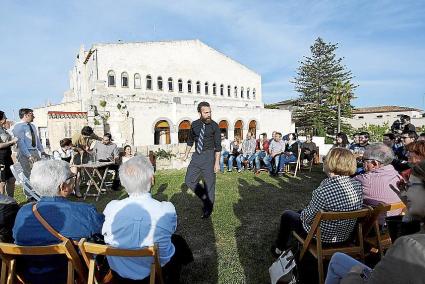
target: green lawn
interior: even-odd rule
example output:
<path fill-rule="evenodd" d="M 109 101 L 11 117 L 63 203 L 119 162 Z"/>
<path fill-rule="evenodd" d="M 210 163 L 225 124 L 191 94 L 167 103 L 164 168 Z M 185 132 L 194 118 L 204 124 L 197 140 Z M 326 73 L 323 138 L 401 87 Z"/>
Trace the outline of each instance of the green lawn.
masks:
<path fill-rule="evenodd" d="M 188 242 L 194 253 L 195 261 L 184 269 L 182 277 L 184 283 L 269 283 L 268 268 L 273 260 L 269 253 L 269 249 L 277 233 L 281 213 L 286 209 L 302 209 L 310 199 L 312 190 L 316 187 L 324 177 L 321 167 L 315 167 L 311 173 L 303 171 L 296 178 L 287 176 L 273 178 L 264 173 L 256 176 L 251 172 L 218 174 L 217 181 L 215 210 L 211 218 L 206 220 L 201 220 L 201 202 L 184 184 L 184 177 L 185 171 L 160 171 L 156 173 L 156 183 L 152 190 L 153 195 L 157 200 L 169 200 L 175 205 L 178 216 L 178 228 L 177 233 L 183 236 Z M 126 198 L 125 191 L 119 192 L 109 192 L 96 203 L 93 197 L 85 200 L 94 204 L 101 212 L 110 199 Z M 23 202 L 23 197 L 19 189 L 16 195 L 17 200 Z"/>

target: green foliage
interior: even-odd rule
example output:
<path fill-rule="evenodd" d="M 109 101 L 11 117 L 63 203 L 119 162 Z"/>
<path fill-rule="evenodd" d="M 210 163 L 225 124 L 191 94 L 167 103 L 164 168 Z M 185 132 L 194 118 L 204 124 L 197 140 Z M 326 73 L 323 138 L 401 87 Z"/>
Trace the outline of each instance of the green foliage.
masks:
<path fill-rule="evenodd" d="M 99 103 L 99 105 L 103 108 L 105 108 L 107 104 L 108 103 L 104 100 L 100 100 Z"/>
<path fill-rule="evenodd" d="M 163 149 L 158 149 L 158 150 L 154 152 L 155 158 L 159 160 L 163 159 L 167 159 L 170 160 L 171 158 L 176 156 L 177 155 L 173 154 L 171 150 L 167 151 Z"/>
<path fill-rule="evenodd" d="M 279 109 L 279 107 L 273 104 L 265 104 L 264 107 L 266 109 Z"/>
<path fill-rule="evenodd" d="M 353 92 L 357 86 L 351 83 L 352 75 L 351 71 L 346 70 L 346 67 L 342 63 L 343 58 L 337 58 L 334 52 L 338 49 L 338 44 L 326 43 L 319 37 L 310 48 L 311 52 L 311 56 L 305 56 L 297 70 L 297 75 L 294 79 L 295 89 L 300 95 L 296 102 L 297 107 L 294 112 L 294 119 L 297 127 L 314 129 L 316 133 L 324 130 L 327 133 L 334 133 L 338 125 L 337 104 L 336 102 L 340 103 L 341 111 L 341 117 L 351 117 L 352 107 L 350 103 L 353 96 Z"/>
<path fill-rule="evenodd" d="M 383 136 L 384 134 L 389 132 L 390 130 L 389 124 L 387 123 L 382 124 L 384 125 L 373 125 L 375 124 L 364 125 L 355 132 L 367 131 L 370 135 L 370 139 L 368 139 L 372 142 L 382 142 Z"/>
<path fill-rule="evenodd" d="M 94 121 L 94 125 L 101 125 L 100 121 L 95 118 Z"/>
<path fill-rule="evenodd" d="M 425 125 L 424 125 L 420 127 L 416 127 L 416 131 L 418 134 L 418 135 L 422 133 L 425 133 Z"/>
<path fill-rule="evenodd" d="M 122 107 L 120 103 L 117 104 L 117 109 L 120 110 L 121 110 L 121 106 Z"/>

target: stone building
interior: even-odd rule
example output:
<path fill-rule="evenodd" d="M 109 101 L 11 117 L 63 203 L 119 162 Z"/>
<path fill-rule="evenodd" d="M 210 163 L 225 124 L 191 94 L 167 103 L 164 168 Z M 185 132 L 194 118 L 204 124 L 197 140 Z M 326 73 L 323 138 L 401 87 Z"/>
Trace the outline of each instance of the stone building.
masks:
<path fill-rule="evenodd" d="M 262 99 L 261 76 L 250 69 L 198 40 L 183 41 L 95 44 L 88 50 L 81 47 L 76 57 L 75 64 L 70 72 L 70 88 L 64 95 L 62 104 L 35 109 L 36 123 L 40 129 L 47 128 L 51 146 L 54 150 L 57 142 L 55 137 L 68 136 L 64 127 L 47 127 L 60 116 L 62 120 L 77 118 L 57 113 L 58 111 L 69 112 L 86 113 L 87 119 L 86 123 L 95 127 L 97 133 L 110 132 L 118 145 L 128 144 L 138 146 L 185 143 L 191 122 L 198 118 L 196 107 L 199 102 L 208 101 L 212 107 L 212 116 L 229 139 L 233 139 L 235 135 L 244 136 L 249 130 L 257 134 L 277 130 L 286 133 L 293 131 L 294 126 L 291 120 L 291 112 L 287 110 L 265 109 Z M 79 113 L 78 122 L 71 124 L 75 127 L 85 125 Z M 56 111 L 55 118 L 48 115 L 48 111 Z M 57 125 L 65 121 L 55 121 Z"/>

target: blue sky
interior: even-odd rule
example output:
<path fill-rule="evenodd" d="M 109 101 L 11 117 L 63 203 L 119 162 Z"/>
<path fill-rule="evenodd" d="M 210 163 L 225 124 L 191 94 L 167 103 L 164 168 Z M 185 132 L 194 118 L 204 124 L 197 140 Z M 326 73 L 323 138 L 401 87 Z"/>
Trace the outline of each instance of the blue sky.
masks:
<path fill-rule="evenodd" d="M 94 43 L 102 42 L 198 39 L 249 67 L 262 75 L 264 101 L 268 103 L 298 97 L 291 82 L 302 57 L 309 54 L 309 47 L 319 35 L 327 42 L 339 43 L 338 56 L 345 58 L 343 62 L 354 74 L 354 83 L 359 85 L 356 91 L 357 99 L 352 103 L 356 106 L 396 105 L 425 108 L 425 1 L 250 1 L 246 0 L 234 1 L 219 0 L 207 1 L 196 0 L 178 1 L 112 1 L 108 0 L 54 1 L 7 0 L 2 2 L 0 13 L 0 84 L 0 109 L 5 110 L 11 118 L 19 107 L 37 107 L 48 101 L 55 103 L 60 102 L 64 91 L 68 89 L 68 72 L 71 68 L 80 45 L 84 44 L 87 49 Z"/>

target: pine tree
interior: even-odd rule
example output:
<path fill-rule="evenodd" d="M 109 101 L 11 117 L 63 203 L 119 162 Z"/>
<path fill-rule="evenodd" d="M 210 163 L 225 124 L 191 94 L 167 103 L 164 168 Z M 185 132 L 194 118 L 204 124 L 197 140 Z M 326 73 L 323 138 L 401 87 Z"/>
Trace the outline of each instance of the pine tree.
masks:
<path fill-rule="evenodd" d="M 338 44 L 326 43 L 319 37 L 310 48 L 311 52 L 311 57 L 304 56 L 297 70 L 297 75 L 294 80 L 295 90 L 301 94 L 296 102 L 297 107 L 293 115 L 297 128 L 302 129 L 309 132 L 312 131 L 319 135 L 324 135 L 327 133 L 332 133 L 336 130 L 338 122 L 337 115 L 337 107 L 333 102 L 331 91 L 338 82 L 342 82 L 348 86 L 350 91 L 350 99 L 342 102 L 340 106 L 341 113 L 341 117 L 351 117 L 352 106 L 350 104 L 350 100 L 356 87 L 351 81 L 353 77 L 352 73 L 342 63 L 343 58 L 337 58 L 335 52 L 338 48 Z M 346 126 L 347 125 L 343 125 L 343 130 Z"/>

